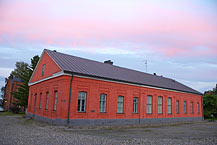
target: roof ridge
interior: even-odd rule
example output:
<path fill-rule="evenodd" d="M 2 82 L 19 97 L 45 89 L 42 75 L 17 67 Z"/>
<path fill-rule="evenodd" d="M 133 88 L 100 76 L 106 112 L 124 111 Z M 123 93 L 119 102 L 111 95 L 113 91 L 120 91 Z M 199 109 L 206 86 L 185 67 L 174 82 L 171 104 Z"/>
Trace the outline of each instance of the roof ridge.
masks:
<path fill-rule="evenodd" d="M 102 62 L 85 58 L 68 54 L 60 52 L 53 51 L 48 49 L 43 49 L 49 54 L 50 52 L 50 57 L 60 66 L 62 70 L 67 70 L 65 71 L 80 73 L 86 75 L 90 75 L 99 77 L 103 77 L 109 79 L 114 79 L 131 82 L 134 83 L 139 83 L 148 85 L 153 86 L 157 86 L 161 88 L 169 87 L 171 89 L 200 94 L 198 93 L 201 93 L 173 79 L 162 76 L 152 74 L 132 69 L 119 66 L 115 65 L 109 65 Z"/>

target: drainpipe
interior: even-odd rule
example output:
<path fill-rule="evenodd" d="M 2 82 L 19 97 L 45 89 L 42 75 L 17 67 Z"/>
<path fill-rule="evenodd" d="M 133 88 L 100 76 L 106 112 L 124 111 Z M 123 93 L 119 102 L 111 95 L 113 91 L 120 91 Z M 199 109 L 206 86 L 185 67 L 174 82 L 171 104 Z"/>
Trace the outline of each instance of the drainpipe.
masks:
<path fill-rule="evenodd" d="M 70 112 L 71 98 L 72 85 L 73 77 L 73 73 L 71 79 L 70 83 L 70 87 L 69 98 L 68 111 L 67 123 L 69 123 Z"/>
<path fill-rule="evenodd" d="M 202 95 L 201 98 L 201 108 L 202 116 L 202 120 L 204 120 L 204 111 L 203 106 L 204 108 L 203 99 L 204 95 Z"/>

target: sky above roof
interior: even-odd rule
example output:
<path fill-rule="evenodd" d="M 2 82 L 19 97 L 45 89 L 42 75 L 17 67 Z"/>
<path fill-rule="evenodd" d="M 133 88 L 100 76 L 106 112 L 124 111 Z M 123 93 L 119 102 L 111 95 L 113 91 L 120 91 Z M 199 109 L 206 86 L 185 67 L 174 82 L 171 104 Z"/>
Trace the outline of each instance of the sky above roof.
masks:
<path fill-rule="evenodd" d="M 31 58 L 36 54 L 40 55 L 45 48 L 86 58 L 103 62 L 105 59 L 111 59 L 116 65 L 146 72 L 146 66 L 145 62 L 147 59 L 147 72 L 171 78 L 181 82 L 201 92 L 214 88 L 217 80 L 217 1 L 213 0 L 167 0 L 163 1 L 157 0 L 150 1 L 138 0 L 100 0 L 72 1 L 63 0 L 59 1 L 55 0 L 0 0 L 0 7 L 0 87 L 4 85 L 4 78 L 9 76 L 10 72 L 14 69 L 16 61 L 24 61 L 29 63 Z"/>

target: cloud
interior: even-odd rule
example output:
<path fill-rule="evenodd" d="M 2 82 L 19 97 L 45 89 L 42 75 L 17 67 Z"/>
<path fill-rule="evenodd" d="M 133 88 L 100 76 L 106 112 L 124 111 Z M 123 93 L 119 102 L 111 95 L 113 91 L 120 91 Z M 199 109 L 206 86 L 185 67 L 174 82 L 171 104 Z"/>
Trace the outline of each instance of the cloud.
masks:
<path fill-rule="evenodd" d="M 199 89 L 206 89 L 201 86 L 211 86 L 216 79 L 217 67 L 216 68 L 217 56 L 217 16 L 216 11 L 217 7 L 217 3 L 211 0 L 203 1 L 190 1 L 186 0 L 180 1 L 173 1 L 167 0 L 163 1 L 157 0 L 150 1 L 132 0 L 118 0 L 120 1 L 108 0 L 103 1 L 95 0 L 86 0 L 85 4 L 81 1 L 73 1 L 61 0 L 63 1 L 37 0 L 28 1 L 22 0 L 16 0 L 12 1 L 1 1 L 0 8 L 0 52 L 2 64 L 0 64 L 0 69 L 13 68 L 16 61 L 29 61 L 31 57 L 42 52 L 42 48 L 55 49 L 61 52 L 72 52 L 84 56 L 91 56 L 94 60 L 96 56 L 102 61 L 100 57 L 107 58 L 119 58 L 124 60 L 116 60 L 115 64 L 144 71 L 144 65 L 143 60 L 148 60 L 148 73 L 156 72 L 158 74 L 174 78 L 178 80 L 185 80 L 195 82 L 193 83 L 186 82 L 191 86 L 195 86 Z M 9 76 L 9 71 L 4 70 L 0 75 Z M 199 86 L 197 82 L 201 82 Z"/>
<path fill-rule="evenodd" d="M 28 2 L 24 2 L 15 2 L 15 4 L 8 2 L 3 2 L 4 8 L 0 11 L 2 20 L 0 23 L 0 39 L 2 43 L 15 47 L 18 43 L 40 44 L 61 47 L 66 47 L 77 48 L 85 50 L 91 48 L 97 48 L 92 50 L 99 53 L 108 52 L 113 52 L 113 48 L 119 48 L 119 52 L 135 52 L 134 48 L 140 52 L 148 50 L 166 57 L 200 57 L 201 55 L 209 57 L 217 57 L 217 24 L 216 15 L 206 9 L 206 7 L 201 7 L 205 12 L 203 13 L 194 5 L 190 2 L 176 3 L 169 4 L 169 1 L 165 4 L 158 1 L 158 3 L 154 2 L 128 1 L 122 1 L 118 2 L 110 1 L 111 2 L 87 1 L 86 6 L 79 2 L 71 2 L 65 1 L 61 2 L 55 1 L 52 3 L 41 1 L 34 1 Z M 129 47 L 121 47 L 129 42 L 131 42 Z M 113 47 L 107 46 L 113 43 Z M 199 49 L 203 47 L 207 49 Z M 188 6 L 192 6 L 190 9 Z"/>

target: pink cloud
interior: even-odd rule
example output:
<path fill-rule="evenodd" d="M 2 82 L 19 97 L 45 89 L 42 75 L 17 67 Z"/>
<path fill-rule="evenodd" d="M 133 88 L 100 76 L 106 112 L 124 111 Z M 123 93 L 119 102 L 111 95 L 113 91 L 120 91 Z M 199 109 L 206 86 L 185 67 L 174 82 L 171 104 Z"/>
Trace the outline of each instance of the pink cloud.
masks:
<path fill-rule="evenodd" d="M 36 1 L 34 2 L 16 2 L 13 4 L 9 2 L 1 4 L 5 7 L 0 10 L 0 41 L 4 41 L 3 36 L 7 36 L 9 43 L 20 38 L 27 42 L 36 43 L 42 43 L 46 45 L 76 47 L 100 47 L 106 47 L 106 45 L 113 43 L 114 47 L 120 47 L 120 45 L 131 43 L 130 50 L 135 47 L 138 50 L 149 49 L 154 52 L 170 57 L 187 56 L 198 56 L 202 55 L 213 56 L 217 56 L 217 25 L 216 16 L 211 13 L 205 14 L 201 16 L 201 9 L 197 9 L 193 10 L 184 7 L 188 4 L 184 3 L 182 6 L 174 5 L 175 7 L 161 3 L 158 6 L 153 3 L 141 3 L 137 2 L 133 3 L 127 2 L 124 6 L 120 7 L 122 3 L 114 4 L 110 4 L 106 5 L 102 3 L 97 5 L 90 3 L 89 7 L 81 5 L 79 10 L 79 3 L 74 3 L 62 2 L 65 7 L 59 10 L 59 6 L 56 3 L 48 4 L 41 1 Z M 197 47 L 205 47 L 210 49 L 196 50 Z M 140 48 L 134 46 L 139 44 Z M 122 48 L 126 50 L 130 48 Z M 189 5 L 192 6 L 191 2 Z"/>

